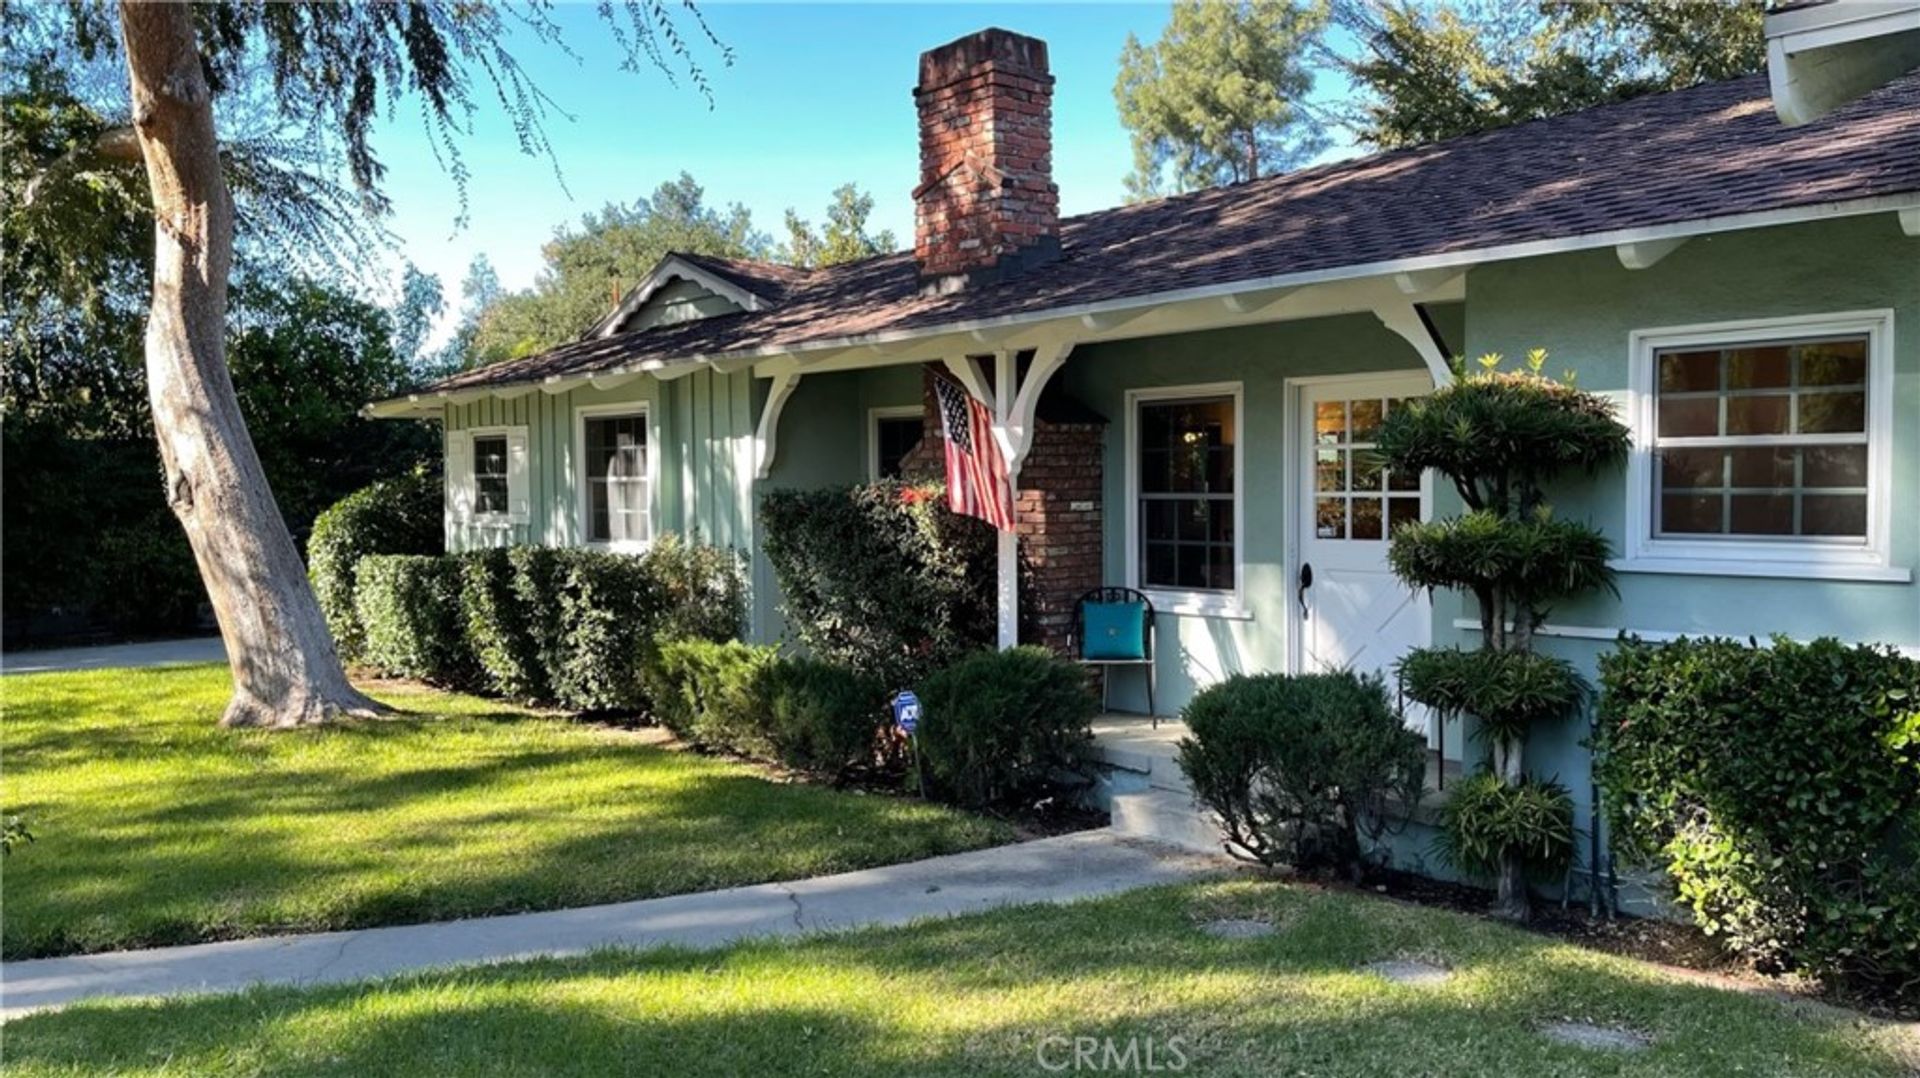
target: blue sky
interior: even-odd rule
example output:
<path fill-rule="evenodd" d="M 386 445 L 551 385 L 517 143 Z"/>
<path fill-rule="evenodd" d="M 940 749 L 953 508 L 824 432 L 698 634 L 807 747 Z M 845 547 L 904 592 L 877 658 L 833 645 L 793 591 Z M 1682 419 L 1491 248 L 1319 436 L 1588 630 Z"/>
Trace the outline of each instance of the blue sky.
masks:
<path fill-rule="evenodd" d="M 1054 168 L 1065 214 L 1117 205 L 1132 158 L 1111 94 L 1118 56 L 1129 31 L 1153 40 L 1168 18 L 1166 4 L 731 4 L 706 1 L 700 7 L 715 32 L 735 53 L 731 68 L 709 47 L 695 51 L 714 88 L 712 109 L 685 80 L 675 87 L 658 70 L 619 71 L 616 51 L 590 5 L 561 6 L 555 13 L 578 60 L 531 40 L 516 50 L 535 80 L 572 119 L 554 114 L 547 125 L 565 187 L 548 160 L 520 154 L 508 124 L 479 86 L 473 133 L 461 145 L 471 178 L 469 224 L 457 230 L 457 190 L 407 112 L 377 132 L 377 147 L 389 167 L 386 186 L 404 256 L 442 279 L 452 306 L 468 262 L 484 251 L 509 289 L 529 286 L 540 268 L 539 248 L 559 226 L 609 201 L 630 202 L 685 169 L 704 185 L 710 204 L 744 203 L 761 229 L 776 234 L 787 206 L 818 222 L 832 188 L 852 180 L 875 197 L 874 227 L 891 228 L 904 245 L 912 234 L 911 188 L 917 179 L 917 142 L 911 92 L 919 52 L 985 26 L 1000 26 L 1046 39 L 1056 80 Z"/>

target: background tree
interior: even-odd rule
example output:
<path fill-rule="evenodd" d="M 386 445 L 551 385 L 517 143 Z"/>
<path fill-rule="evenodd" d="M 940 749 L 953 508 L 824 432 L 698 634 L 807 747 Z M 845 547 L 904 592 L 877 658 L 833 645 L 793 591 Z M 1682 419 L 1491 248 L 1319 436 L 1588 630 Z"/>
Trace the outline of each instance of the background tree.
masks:
<path fill-rule="evenodd" d="M 1465 591 L 1478 603 L 1481 649 L 1429 648 L 1412 651 L 1398 665 L 1405 695 L 1450 719 L 1471 716 L 1490 750 L 1489 769 L 1456 785 L 1443 815 L 1443 849 L 1457 869 L 1498 879 L 1498 912 L 1523 921 L 1530 913 L 1527 878 L 1565 870 L 1573 847 L 1573 808 L 1563 787 L 1527 773 L 1523 749 L 1533 726 L 1572 717 L 1586 700 L 1586 687 L 1568 662 L 1533 652 L 1534 635 L 1552 604 L 1612 584 L 1609 542 L 1589 524 L 1556 519 L 1546 499 L 1546 483 L 1569 472 L 1593 473 L 1625 459 L 1629 437 L 1609 402 L 1541 374 L 1547 353 L 1536 349 L 1521 372 L 1499 372 L 1500 355 L 1483 357 L 1478 371 L 1459 370 L 1453 383 L 1393 409 L 1382 425 L 1376 450 L 1389 469 L 1402 475 L 1435 471 L 1451 483 L 1466 511 L 1457 517 L 1401 524 L 1390 536 L 1389 563 L 1398 577 L 1415 589 Z"/>
<path fill-rule="evenodd" d="M 779 260 L 788 264 L 812 268 L 854 261 L 893 252 L 897 240 L 889 229 L 870 234 L 866 228 L 873 206 L 873 198 L 851 182 L 835 189 L 826 212 L 826 224 L 819 233 L 791 207 L 785 213 L 785 223 L 789 236 L 779 255 Z"/>
<path fill-rule="evenodd" d="M 532 288 L 516 292 L 498 292 L 478 309 L 466 366 L 482 366 L 531 354 L 577 339 L 611 310 L 618 296 L 639 282 L 667 253 L 675 251 L 738 258 L 766 258 L 772 251 L 771 239 L 754 229 L 749 209 L 737 203 L 720 209 L 706 205 L 704 188 L 684 172 L 675 180 L 663 183 L 648 197 L 628 205 L 612 203 L 582 217 L 576 227 L 562 227 L 542 249 L 543 266 Z"/>
<path fill-rule="evenodd" d="M 1354 83 L 1358 99 L 1345 120 L 1363 143 L 1383 149 L 1419 144 L 1639 96 L 1757 72 L 1764 66 L 1763 4 L 1735 0 L 1580 2 L 1573 0 L 1538 0 L 1530 5 L 1478 0 L 1437 5 L 1403 0 L 1334 0 L 1334 20 L 1359 43 L 1356 53 L 1333 58 Z"/>
<path fill-rule="evenodd" d="M 1320 125 L 1302 103 L 1314 84 L 1307 59 L 1328 22 L 1327 0 L 1176 0 L 1167 28 L 1156 42 L 1147 46 L 1130 34 L 1121 55 L 1114 92 L 1122 123 L 1131 134 L 1135 165 L 1126 182 L 1132 200 L 1245 180 L 1298 166 L 1325 146 Z"/>
<path fill-rule="evenodd" d="M 251 64 L 264 63 L 272 84 L 271 106 L 317 145 L 338 147 L 363 204 L 378 211 L 382 165 L 371 144 L 372 122 L 381 106 L 409 90 L 420 97 L 426 133 L 447 155 L 456 181 L 465 181 L 456 143 L 473 108 L 473 73 L 512 116 L 523 151 L 543 153 L 547 102 L 511 53 L 509 31 L 523 29 L 541 44 L 561 45 L 559 29 L 540 8 L 503 10 L 487 4 L 442 2 L 349 6 L 315 2 L 244 5 L 124 4 L 118 8 L 119 44 L 126 62 L 133 141 L 144 161 L 154 221 L 153 289 L 145 340 L 147 383 L 170 506 L 187 534 L 229 652 L 235 691 L 221 722 L 231 725 L 299 725 L 375 707 L 345 679 L 299 557 L 247 433 L 225 358 L 225 324 L 235 222 L 228 167 L 214 122 L 213 95 L 243 80 Z M 696 85 L 706 85 L 664 0 L 631 0 L 599 8 L 630 64 L 652 63 L 669 72 L 663 52 L 678 54 Z M 72 40 L 83 51 L 98 52 L 115 44 L 111 9 L 83 2 L 68 7 Z M 75 158 L 125 153 L 124 129 L 75 147 Z"/>

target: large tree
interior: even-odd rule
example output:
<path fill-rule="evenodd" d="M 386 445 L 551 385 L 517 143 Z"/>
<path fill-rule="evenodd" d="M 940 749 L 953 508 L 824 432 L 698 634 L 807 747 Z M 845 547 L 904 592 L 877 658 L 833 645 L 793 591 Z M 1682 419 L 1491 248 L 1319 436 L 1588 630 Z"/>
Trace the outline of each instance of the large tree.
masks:
<path fill-rule="evenodd" d="M 1251 179 L 1297 166 L 1325 147 L 1320 125 L 1303 103 L 1314 83 L 1308 59 L 1328 21 L 1327 0 L 1176 0 L 1167 26 L 1159 40 L 1148 46 L 1129 33 L 1114 90 L 1121 121 L 1131 134 L 1135 167 L 1126 180 L 1130 197 L 1136 199 Z"/>
<path fill-rule="evenodd" d="M 826 212 L 824 228 L 817 230 L 792 207 L 785 212 L 785 223 L 789 238 L 778 257 L 789 264 L 811 268 L 845 263 L 892 252 L 895 247 L 895 236 L 889 229 L 869 234 L 867 224 L 873 208 L 874 198 L 851 182 L 836 188 Z"/>
<path fill-rule="evenodd" d="M 1616 0 L 1607 4 L 1554 0 L 1525 3 L 1467 0 L 1435 5 L 1402 0 L 1335 0 L 1335 20 L 1358 44 L 1357 50 L 1337 58 L 1358 91 L 1348 121 L 1361 142 L 1385 149 L 1413 145 L 1568 112 L 1649 93 L 1759 72 L 1764 62 L 1763 6 L 1759 3 L 1718 0 L 1674 3 L 1663 0 Z"/>
<path fill-rule="evenodd" d="M 244 423 L 224 354 L 228 277 L 233 262 L 234 205 L 214 117 L 214 94 L 248 75 L 249 65 L 264 62 L 273 83 L 273 105 L 316 141 L 340 145 L 349 174 L 370 208 L 379 209 L 383 167 L 372 145 L 373 124 L 407 93 L 417 95 L 427 130 L 464 183 L 456 145 L 474 108 L 472 72 L 511 115 L 523 150 L 546 152 L 543 124 L 549 105 L 511 52 L 516 37 L 561 47 L 560 29 L 544 8 L 504 10 L 462 0 L 430 0 L 413 4 L 341 5 L 323 2 L 213 5 L 123 3 L 118 10 L 118 36 L 128 77 L 130 129 L 101 132 L 78 156 L 125 156 L 134 146 L 145 166 L 154 224 L 153 286 L 145 336 L 148 389 L 170 505 L 186 532 L 228 650 L 235 690 L 221 721 L 228 725 L 294 726 L 377 710 L 346 678 Z M 608 1 L 598 9 L 631 62 L 666 66 L 662 49 L 681 55 L 695 82 L 705 86 L 665 0 Z M 81 2 L 71 25 L 82 48 L 108 48 L 115 37 L 110 9 Z"/>

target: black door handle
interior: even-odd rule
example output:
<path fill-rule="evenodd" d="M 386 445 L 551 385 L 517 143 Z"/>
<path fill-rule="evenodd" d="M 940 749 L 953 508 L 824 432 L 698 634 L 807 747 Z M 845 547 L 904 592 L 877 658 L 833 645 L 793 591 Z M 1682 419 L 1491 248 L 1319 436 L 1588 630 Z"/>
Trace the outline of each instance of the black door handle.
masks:
<path fill-rule="evenodd" d="M 1306 592 L 1313 584 L 1313 572 L 1311 564 L 1303 562 L 1299 570 L 1297 600 L 1303 622 L 1309 618 L 1306 599 Z"/>

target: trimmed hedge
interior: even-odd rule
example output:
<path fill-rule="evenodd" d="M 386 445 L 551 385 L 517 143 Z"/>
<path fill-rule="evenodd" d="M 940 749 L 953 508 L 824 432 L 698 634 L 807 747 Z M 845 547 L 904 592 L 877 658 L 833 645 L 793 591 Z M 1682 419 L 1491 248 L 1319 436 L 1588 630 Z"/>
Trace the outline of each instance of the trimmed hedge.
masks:
<path fill-rule="evenodd" d="M 1394 713 L 1381 678 L 1339 674 L 1235 676 L 1200 692 L 1181 713 L 1191 735 L 1180 742 L 1178 759 L 1199 801 L 1220 815 L 1231 854 L 1269 866 L 1287 864 L 1303 869 L 1330 868 L 1357 875 L 1363 864 L 1362 834 L 1375 839 L 1420 800 L 1426 759 L 1425 742 Z"/>
<path fill-rule="evenodd" d="M 811 654 L 875 678 L 891 690 L 920 683 L 926 676 L 993 642 L 995 627 L 995 532 L 982 521 L 950 513 L 938 489 L 883 482 L 869 485 L 809 491 L 772 491 L 760 503 L 766 553 L 781 587 L 790 629 Z"/>
<path fill-rule="evenodd" d="M 851 771 L 875 761 L 880 731 L 890 723 L 887 692 L 877 680 L 840 666 L 803 657 L 773 662 L 764 672 L 763 691 L 769 727 L 768 736 L 777 759 L 789 766 L 821 774 L 838 781 Z"/>
<path fill-rule="evenodd" d="M 306 546 L 310 580 L 343 660 L 363 659 L 364 632 L 355 611 L 356 566 L 362 558 L 377 554 L 438 554 L 444 551 L 441 484 L 438 476 L 422 469 L 403 476 L 377 481 L 336 502 L 316 518 Z"/>
<path fill-rule="evenodd" d="M 360 559 L 355 568 L 354 613 L 362 629 L 362 654 L 368 663 L 392 675 L 416 678 L 448 686 L 465 687 L 473 683 L 477 669 L 461 626 L 459 566 L 451 558 L 417 555 L 374 555 Z"/>
<path fill-rule="evenodd" d="M 1879 647 L 1846 645 L 1829 638 L 1802 645 L 1777 637 L 1769 648 L 1722 639 L 1693 639 L 1657 646 L 1630 639 L 1601 659 L 1600 768 L 1616 848 L 1638 860 L 1663 862 L 1676 891 L 1703 928 L 1770 968 L 1797 969 L 1895 995 L 1920 989 L 1920 662 Z"/>
<path fill-rule="evenodd" d="M 978 652 L 928 678 L 920 694 L 924 710 L 916 741 L 933 794 L 968 807 L 1031 806 L 1084 785 L 1091 775 L 1087 754 L 1092 741 L 1091 722 L 1099 709 L 1084 668 L 1037 647 L 1025 646 L 1009 650 Z"/>
<path fill-rule="evenodd" d="M 762 679 L 767 668 L 776 661 L 776 649 L 733 641 L 719 643 L 695 639 L 662 641 L 650 681 L 654 688 L 655 718 L 681 738 L 708 749 L 729 751 L 748 756 L 770 757 L 773 751 L 767 705 Z"/>

